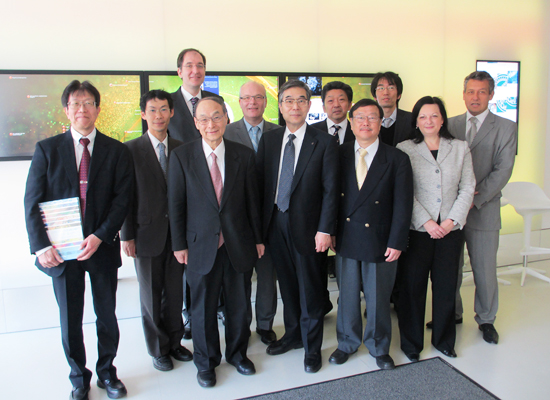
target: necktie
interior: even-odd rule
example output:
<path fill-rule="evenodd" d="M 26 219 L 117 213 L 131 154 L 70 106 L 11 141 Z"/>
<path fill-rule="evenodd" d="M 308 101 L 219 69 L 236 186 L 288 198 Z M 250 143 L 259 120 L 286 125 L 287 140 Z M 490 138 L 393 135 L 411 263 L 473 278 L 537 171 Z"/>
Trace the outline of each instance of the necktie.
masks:
<path fill-rule="evenodd" d="M 477 123 L 478 121 L 476 117 L 471 117 L 470 120 L 471 126 L 469 132 L 468 130 L 467 138 L 468 144 L 471 145 L 477 133 Z"/>
<path fill-rule="evenodd" d="M 334 130 L 333 136 L 334 136 L 337 142 L 337 144 L 340 144 L 339 136 L 338 133 L 341 128 L 341 126 L 339 125 L 335 125 L 333 126 Z"/>
<path fill-rule="evenodd" d="M 84 148 L 79 168 L 80 194 L 81 211 L 82 223 L 84 219 L 86 207 L 86 197 L 88 180 L 88 176 L 90 161 L 90 154 L 88 148 L 90 141 L 88 138 L 81 138 L 80 141 Z"/>
<path fill-rule="evenodd" d="M 392 122 L 393 121 L 391 117 L 389 118 L 384 118 L 382 124 L 385 128 L 389 128 L 391 126 Z"/>
<path fill-rule="evenodd" d="M 158 147 L 159 151 L 159 161 L 160 165 L 166 179 L 167 167 L 167 159 L 165 151 L 165 147 L 166 147 L 163 143 L 159 143 L 157 147 Z"/>
<path fill-rule="evenodd" d="M 259 140 L 258 135 L 259 137 L 260 128 L 256 126 L 257 127 L 251 127 L 249 133 L 250 138 L 253 145 L 254 151 L 257 152 L 258 148 L 258 144 Z"/>
<path fill-rule="evenodd" d="M 358 188 L 361 189 L 366 177 L 368 169 L 366 163 L 365 156 L 368 154 L 366 149 L 362 148 L 358 149 L 359 154 L 359 158 L 356 170 L 356 173 Z"/>
<path fill-rule="evenodd" d="M 219 167 L 217 163 L 217 158 L 216 154 L 212 152 L 211 155 L 213 161 L 210 170 L 211 177 L 216 195 L 217 201 L 220 206 L 223 190 L 223 183 L 221 173 Z M 224 242 L 222 231 L 220 229 L 218 248 L 222 246 Z"/>
<path fill-rule="evenodd" d="M 190 100 L 190 101 L 192 105 L 192 113 L 193 117 L 195 117 L 196 107 L 196 105 L 199 100 L 197 97 L 192 97 Z"/>
<path fill-rule="evenodd" d="M 290 195 L 294 171 L 295 157 L 295 147 L 293 141 L 296 136 L 293 134 L 288 134 L 288 141 L 284 148 L 283 159 L 279 181 L 277 201 L 278 208 L 283 212 L 287 211 L 289 207 Z"/>

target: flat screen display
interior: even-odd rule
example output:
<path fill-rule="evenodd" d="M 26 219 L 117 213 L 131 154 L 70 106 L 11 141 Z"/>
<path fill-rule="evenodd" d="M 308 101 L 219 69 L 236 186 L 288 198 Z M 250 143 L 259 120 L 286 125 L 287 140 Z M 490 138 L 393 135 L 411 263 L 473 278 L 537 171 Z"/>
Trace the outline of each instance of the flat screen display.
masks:
<path fill-rule="evenodd" d="M 97 130 L 122 142 L 138 137 L 142 134 L 142 127 L 139 104 L 141 92 L 141 73 L 81 73 L 69 73 L 11 72 L 0 71 L 0 159 L 28 159 L 32 157 L 37 141 L 65 132 L 69 129 L 70 123 L 61 104 L 61 96 L 64 89 L 72 80 L 77 79 L 81 81 L 88 80 L 99 90 L 101 96 L 100 111 L 96 124 Z"/>

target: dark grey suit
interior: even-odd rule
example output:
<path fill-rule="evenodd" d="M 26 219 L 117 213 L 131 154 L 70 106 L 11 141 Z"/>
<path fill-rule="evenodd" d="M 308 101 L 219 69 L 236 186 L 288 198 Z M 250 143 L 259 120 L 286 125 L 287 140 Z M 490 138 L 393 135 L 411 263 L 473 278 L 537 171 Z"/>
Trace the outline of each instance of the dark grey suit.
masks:
<path fill-rule="evenodd" d="M 277 295 L 276 274 L 269 251 L 266 248 L 266 252 L 263 257 L 257 260 L 256 264 L 257 282 L 255 307 L 257 328 L 264 330 L 271 330 L 273 325 L 273 320 L 276 313 L 277 305 Z M 245 125 L 244 118 L 228 125 L 224 134 L 224 138 L 245 145 L 253 150 L 253 145 Z M 262 136 L 267 132 L 280 126 L 264 120 Z M 249 317 L 251 323 L 252 314 Z"/>
<path fill-rule="evenodd" d="M 474 308 L 476 313 L 475 319 L 478 324 L 493 323 L 498 309 L 498 285 L 496 273 L 496 258 L 498 249 L 499 231 L 501 227 L 500 212 L 500 203 L 501 191 L 508 181 L 512 173 L 517 146 L 517 124 L 489 112 L 470 146 L 476 183 L 476 194 L 473 201 L 474 206 L 469 212 L 466 225 L 464 229 L 468 251 L 476 285 L 475 304 Z M 466 132 L 466 113 L 449 119 L 449 131 L 458 139 L 465 140 Z M 459 268 L 459 282 L 457 286 L 456 317 L 461 319 L 463 310 L 460 294 L 460 288 L 462 280 L 462 268 Z"/>

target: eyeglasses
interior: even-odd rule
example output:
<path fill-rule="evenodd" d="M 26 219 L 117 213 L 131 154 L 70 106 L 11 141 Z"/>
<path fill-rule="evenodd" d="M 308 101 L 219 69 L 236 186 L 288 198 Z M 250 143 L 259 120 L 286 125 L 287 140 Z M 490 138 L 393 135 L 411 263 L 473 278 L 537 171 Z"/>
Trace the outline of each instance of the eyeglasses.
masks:
<path fill-rule="evenodd" d="M 96 102 L 84 101 L 86 102 L 72 102 L 68 103 L 68 107 L 73 110 L 77 110 L 81 108 L 82 106 L 86 109 L 91 109 L 91 108 L 96 106 Z"/>
<path fill-rule="evenodd" d="M 252 101 L 252 99 L 254 99 L 259 102 L 265 99 L 265 96 L 261 95 L 257 95 L 255 96 L 248 96 L 240 97 L 240 100 L 242 100 L 246 102 Z"/>
<path fill-rule="evenodd" d="M 295 99 L 287 98 L 282 101 L 285 105 L 290 106 L 294 105 L 296 102 L 299 106 L 303 106 L 307 104 L 308 102 L 309 101 L 303 98 Z"/>
<path fill-rule="evenodd" d="M 203 126 L 206 126 L 211 121 L 216 124 L 217 123 L 221 122 L 225 117 L 226 116 L 218 116 L 220 115 L 210 118 L 206 117 L 200 118 L 197 119 L 198 123 Z"/>
<path fill-rule="evenodd" d="M 205 69 L 205 65 L 201 63 L 202 64 L 192 64 L 191 63 L 183 65 L 183 68 L 189 69 L 193 69 L 193 67 L 195 67 L 200 70 L 204 70 Z"/>
<path fill-rule="evenodd" d="M 379 117 L 371 116 L 364 116 L 358 115 L 360 116 L 354 116 L 352 119 L 356 121 L 361 124 L 367 121 L 367 119 L 369 123 L 375 123 L 379 121 L 380 121 L 380 119 Z"/>
<path fill-rule="evenodd" d="M 380 86 L 376 87 L 376 91 L 377 91 L 381 92 L 386 90 L 391 91 L 396 90 L 396 86 L 390 85 L 390 86 L 383 87 L 385 86 Z"/>

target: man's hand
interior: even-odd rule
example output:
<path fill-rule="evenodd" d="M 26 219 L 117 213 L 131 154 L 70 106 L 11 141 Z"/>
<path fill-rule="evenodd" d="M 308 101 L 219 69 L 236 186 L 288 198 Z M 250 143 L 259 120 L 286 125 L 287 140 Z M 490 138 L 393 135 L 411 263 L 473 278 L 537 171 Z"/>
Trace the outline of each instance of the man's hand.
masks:
<path fill-rule="evenodd" d="M 265 253 L 265 245 L 261 244 L 256 244 L 256 246 L 258 254 L 258 258 L 261 258 Z"/>
<path fill-rule="evenodd" d="M 62 263 L 64 262 L 64 261 L 59 254 L 56 249 L 52 247 L 38 257 L 39 262 L 43 268 L 51 268 L 57 266 Z"/>
<path fill-rule="evenodd" d="M 319 232 L 317 232 L 315 237 L 316 249 L 317 252 L 324 252 L 328 250 L 331 247 L 332 243 L 331 236 L 327 234 Z"/>
<path fill-rule="evenodd" d="M 174 255 L 177 260 L 180 264 L 187 264 L 188 260 L 188 249 L 184 249 L 186 250 L 174 251 Z"/>
<path fill-rule="evenodd" d="M 385 256 L 387 257 L 385 261 L 388 262 L 392 262 L 398 260 L 402 252 L 402 251 L 394 249 L 388 247 L 384 255 Z"/>
<path fill-rule="evenodd" d="M 334 252 L 336 253 L 335 246 L 336 248 L 336 236 L 331 236 L 331 244 L 330 249 Z"/>
<path fill-rule="evenodd" d="M 434 221 L 430 220 L 423 225 L 426 230 L 430 235 L 431 239 L 439 239 L 443 238 L 446 234 L 446 231 L 439 225 Z"/>
<path fill-rule="evenodd" d="M 99 246 L 103 241 L 93 234 L 92 234 L 85 238 L 80 247 L 81 250 L 84 249 L 78 256 L 77 259 L 79 261 L 83 261 L 89 259 L 97 250 Z"/>
<path fill-rule="evenodd" d="M 130 240 L 128 241 L 122 241 L 122 249 L 126 256 L 134 258 L 136 258 L 135 246 L 135 242 L 134 240 Z"/>

